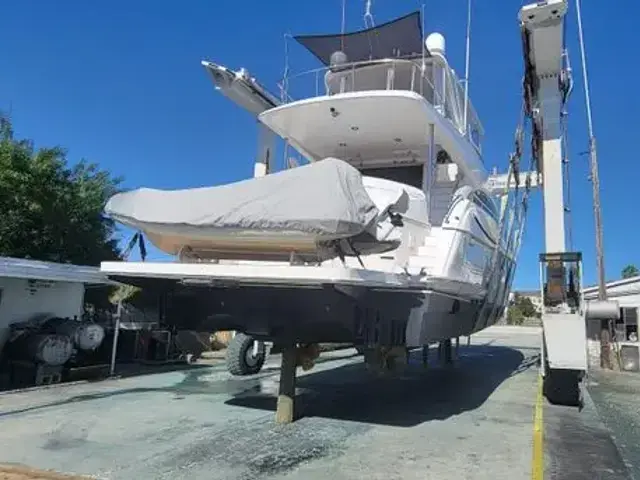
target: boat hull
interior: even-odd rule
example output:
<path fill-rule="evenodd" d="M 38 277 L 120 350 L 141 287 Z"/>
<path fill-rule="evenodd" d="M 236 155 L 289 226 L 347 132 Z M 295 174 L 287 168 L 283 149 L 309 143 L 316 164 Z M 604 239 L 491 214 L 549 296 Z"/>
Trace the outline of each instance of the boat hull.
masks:
<path fill-rule="evenodd" d="M 121 277 L 115 276 L 114 280 L 156 289 L 165 296 L 163 314 L 164 322 L 199 331 L 236 330 L 266 341 L 306 343 L 341 342 L 369 345 L 397 345 L 416 347 L 441 340 L 470 334 L 494 323 L 501 312 L 490 303 L 481 298 L 458 296 L 432 289 L 408 288 L 388 288 L 328 283 L 309 285 L 278 285 L 242 283 L 235 286 L 185 285 L 170 279 Z"/>

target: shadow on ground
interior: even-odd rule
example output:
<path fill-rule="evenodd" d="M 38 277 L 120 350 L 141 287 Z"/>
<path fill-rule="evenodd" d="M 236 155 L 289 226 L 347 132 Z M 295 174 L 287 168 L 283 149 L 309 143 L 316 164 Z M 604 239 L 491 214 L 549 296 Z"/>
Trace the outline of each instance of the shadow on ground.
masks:
<path fill-rule="evenodd" d="M 486 401 L 493 391 L 508 378 L 532 367 L 538 361 L 535 356 L 525 358 L 521 351 L 501 346 L 469 346 L 460 348 L 460 358 L 454 367 L 422 367 L 419 353 L 412 355 L 406 373 L 395 377 L 381 377 L 368 372 L 362 362 L 354 363 L 353 354 L 322 361 L 347 361 L 349 364 L 301 376 L 298 380 L 297 416 L 320 417 L 386 425 L 411 426 L 431 420 L 441 420 L 476 408 Z M 105 390 L 90 392 L 77 392 L 65 398 L 63 389 L 56 401 L 33 402 L 33 397 L 24 407 L 17 404 L 0 409 L 0 418 L 50 409 L 59 406 L 108 398 L 120 398 L 123 403 L 132 395 L 155 393 L 169 394 L 168 401 L 179 401 L 190 395 L 211 396 L 213 402 L 222 401 L 232 406 L 275 411 L 277 390 L 277 374 L 269 369 L 249 377 L 233 377 L 218 368 L 198 368 L 194 366 L 184 371 L 180 379 L 172 383 L 153 387 L 104 383 Z"/>
<path fill-rule="evenodd" d="M 367 371 L 363 364 L 352 364 L 303 376 L 298 379 L 296 400 L 297 416 L 311 416 L 367 423 L 408 427 L 432 420 L 442 420 L 479 407 L 509 377 L 526 370 L 537 363 L 537 357 L 526 358 L 519 350 L 498 346 L 461 346 L 459 362 L 454 367 L 421 367 L 419 351 L 412 355 L 406 372 L 399 376 L 381 377 Z M 275 411 L 276 397 L 273 392 L 264 392 L 261 383 L 239 393 L 225 403 L 230 405 Z"/>

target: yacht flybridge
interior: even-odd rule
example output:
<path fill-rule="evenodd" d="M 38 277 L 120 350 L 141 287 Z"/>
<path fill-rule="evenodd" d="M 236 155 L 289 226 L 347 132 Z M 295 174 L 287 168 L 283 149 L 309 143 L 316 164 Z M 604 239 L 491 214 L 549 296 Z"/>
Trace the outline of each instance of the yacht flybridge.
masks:
<path fill-rule="evenodd" d="M 271 94 L 245 70 L 235 71 L 210 62 L 202 62 L 217 90 L 258 118 L 261 140 L 254 178 L 221 186 L 173 191 L 142 189 L 116 195 L 105 206 L 110 217 L 141 232 L 158 248 L 177 257 L 176 263 L 104 262 L 100 268 L 111 277 L 129 284 L 162 286 L 168 293 L 187 295 L 188 314 L 216 330 L 232 329 L 257 338 L 287 345 L 350 341 L 366 350 L 418 347 L 468 334 L 491 325 L 502 315 L 511 285 L 523 221 L 506 188 L 498 193 L 486 185 L 489 175 L 482 158 L 483 129 L 464 86 L 447 60 L 444 37 L 437 33 L 424 36 L 419 11 L 381 25 L 350 33 L 293 37 L 321 62 L 320 68 L 302 75 L 288 75 L 280 85 L 280 97 Z M 274 171 L 275 142 L 277 138 L 300 156 L 283 170 Z"/>

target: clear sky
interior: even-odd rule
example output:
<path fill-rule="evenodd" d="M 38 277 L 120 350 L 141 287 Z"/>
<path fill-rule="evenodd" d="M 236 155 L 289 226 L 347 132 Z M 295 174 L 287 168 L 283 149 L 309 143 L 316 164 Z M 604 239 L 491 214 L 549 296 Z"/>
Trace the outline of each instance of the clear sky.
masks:
<path fill-rule="evenodd" d="M 71 0 L 61 2 L 23 0 L 4 3 L 0 33 L 0 109 L 11 111 L 17 135 L 31 138 L 40 146 L 65 145 L 72 163 L 84 157 L 125 178 L 125 187 L 185 188 L 218 184 L 251 177 L 257 145 L 255 120 L 215 91 L 199 61 L 207 59 L 234 69 L 245 67 L 274 93 L 284 67 L 284 33 L 337 33 L 341 24 L 341 0 L 204 1 L 174 2 L 154 0 L 94 2 Z M 600 165 L 607 279 L 617 278 L 626 263 L 640 264 L 639 254 L 634 247 L 638 232 L 635 186 L 640 168 L 636 158 L 640 96 L 635 94 L 634 81 L 640 77 L 636 37 L 639 4 L 630 0 L 616 0 L 614 9 L 605 2 L 583 1 L 583 22 L 585 30 L 595 128 Z M 522 55 L 517 16 L 522 0 L 474 0 L 472 30 L 470 95 L 486 129 L 484 156 L 486 165 L 505 169 L 521 104 Z M 573 235 L 575 248 L 585 253 L 586 284 L 596 282 L 591 184 L 588 179 L 587 136 L 574 4 L 571 0 L 567 39 L 577 84 L 569 107 Z M 439 31 L 446 36 L 449 62 L 463 76 L 466 0 L 426 0 L 426 32 Z M 514 287 L 538 288 L 537 253 L 543 249 L 541 200 L 538 192 L 532 201 Z M 420 8 L 419 0 L 374 0 L 372 10 L 377 24 Z M 299 72 L 314 66 L 314 59 L 298 45 L 290 44 L 290 68 Z M 363 28 L 364 0 L 347 0 L 347 29 Z"/>

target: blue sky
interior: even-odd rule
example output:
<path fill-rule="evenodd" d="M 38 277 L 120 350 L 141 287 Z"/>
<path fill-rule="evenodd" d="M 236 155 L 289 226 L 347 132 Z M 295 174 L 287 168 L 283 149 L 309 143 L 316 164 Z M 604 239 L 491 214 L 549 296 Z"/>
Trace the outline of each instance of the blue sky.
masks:
<path fill-rule="evenodd" d="M 269 1 L 194 0 L 189 2 L 136 1 L 85 2 L 77 0 L 58 2 L 23 0 L 4 4 L 0 36 L 0 109 L 11 111 L 17 135 L 33 138 L 37 146 L 65 145 L 72 163 L 84 157 L 125 178 L 126 187 L 183 188 L 218 184 L 251 177 L 257 145 L 255 120 L 215 91 L 199 61 L 206 59 L 234 68 L 245 67 L 274 92 L 284 68 L 284 34 L 337 32 L 341 23 L 341 0 Z M 640 6 L 630 0 L 617 0 L 615 9 L 598 2 L 582 2 L 595 128 L 600 166 L 607 279 L 617 278 L 626 263 L 640 264 L 639 252 L 633 249 L 638 232 L 633 182 L 640 172 L 635 145 L 640 99 L 630 88 L 640 73 L 634 37 Z M 517 15 L 522 0 L 474 1 L 472 34 L 470 95 L 485 127 L 484 159 L 488 167 L 505 168 L 519 114 L 522 61 Z M 596 282 L 591 186 L 588 175 L 587 136 L 574 4 L 571 0 L 567 39 L 577 84 L 569 108 L 573 234 L 575 249 L 585 252 L 585 283 Z M 426 0 L 426 31 L 439 31 L 446 36 L 449 62 L 463 76 L 466 0 Z M 537 253 L 543 249 L 541 197 L 534 194 L 514 285 L 517 289 L 538 287 Z M 419 0 L 373 0 L 375 22 L 380 23 L 421 7 Z M 299 72 L 315 66 L 314 59 L 297 45 L 290 44 L 290 68 Z M 347 0 L 347 29 L 363 28 L 364 0 Z"/>

